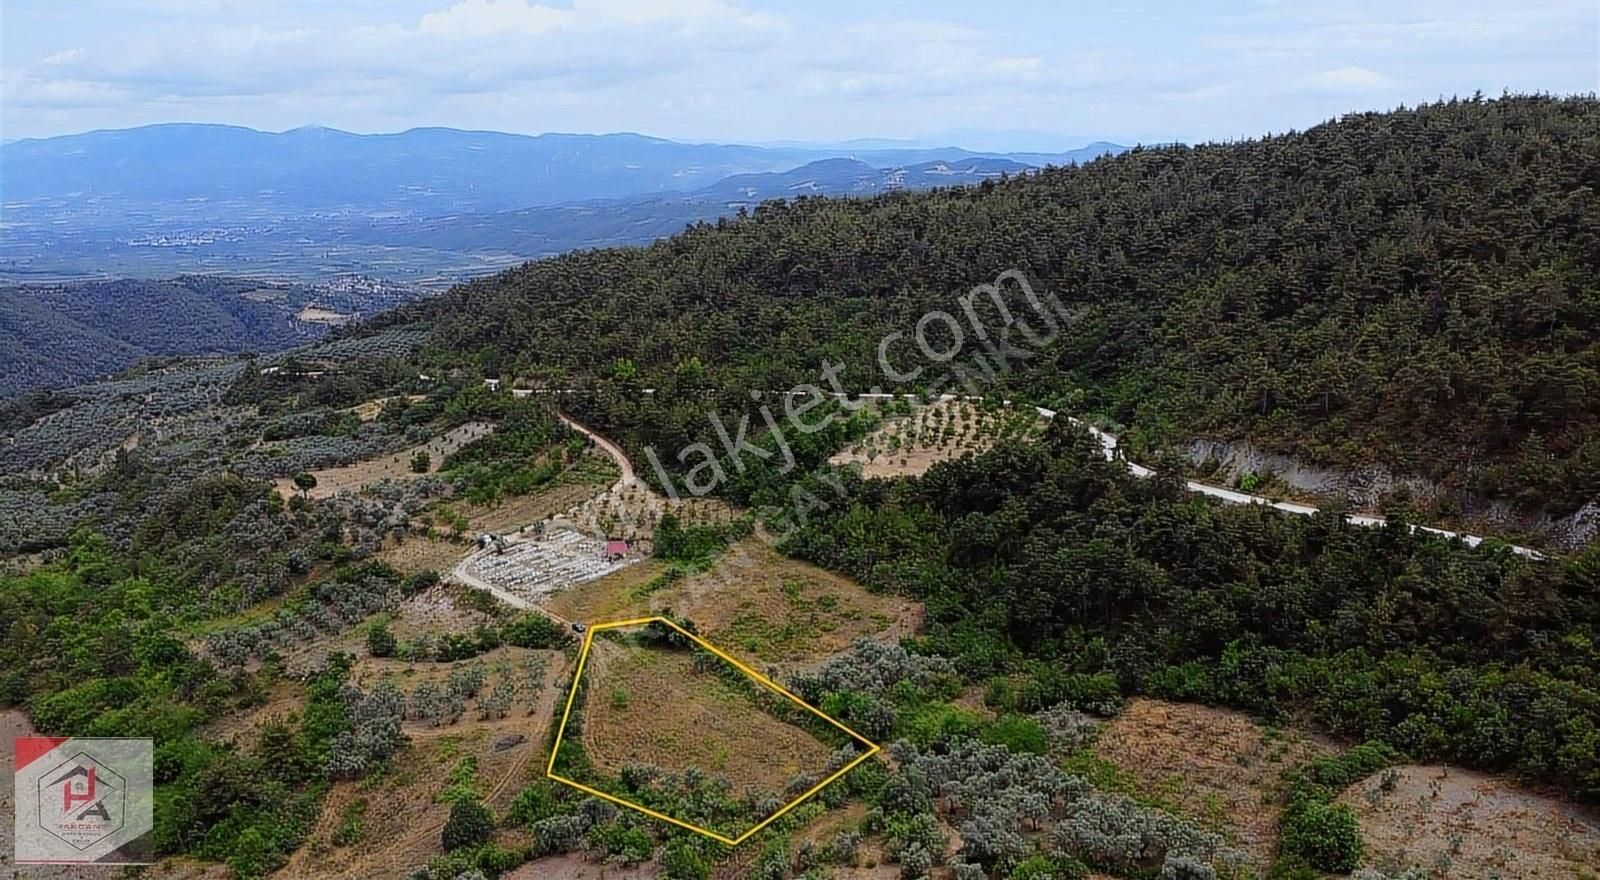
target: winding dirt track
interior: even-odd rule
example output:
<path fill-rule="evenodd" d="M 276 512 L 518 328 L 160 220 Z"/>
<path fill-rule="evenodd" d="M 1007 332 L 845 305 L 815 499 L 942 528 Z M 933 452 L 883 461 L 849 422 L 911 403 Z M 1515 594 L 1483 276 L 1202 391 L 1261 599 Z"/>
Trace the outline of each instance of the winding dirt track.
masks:
<path fill-rule="evenodd" d="M 1320 509 L 1309 505 L 1277 501 L 1195 481 L 1186 481 L 1187 490 L 1234 504 L 1260 504 L 1293 515 L 1315 515 Z M 636 484 L 639 480 L 631 462 L 616 444 L 557 410 L 556 415 L 564 424 L 591 439 L 617 462 L 621 475 L 617 486 Z M 337 876 L 363 877 L 362 869 L 373 862 L 419 845 L 430 836 L 439 834 L 444 823 L 435 822 L 393 843 Z M 1075 424 L 1084 426 L 1099 441 L 1107 461 L 1122 460 L 1135 478 L 1150 478 L 1156 471 L 1121 458 L 1115 436 L 1070 416 L 1063 416 Z M 533 604 L 493 586 L 466 571 L 470 555 L 454 572 L 455 577 L 469 586 L 486 591 L 514 607 L 531 610 Z M 521 776 L 536 749 L 530 748 L 497 780 L 486 799 L 491 803 Z M 558 689 L 547 686 L 536 715 L 547 722 L 551 720 Z M 1484 538 L 1426 526 L 1412 526 L 1411 528 L 1462 540 L 1470 546 L 1477 546 Z M 837 399 L 886 400 L 901 397 L 916 400 L 916 395 L 895 395 L 883 393 L 867 393 L 858 395 L 834 394 Z M 1360 526 L 1379 526 L 1385 524 L 1383 518 L 1367 515 L 1346 515 L 1347 521 Z M 1529 558 L 1544 559 L 1544 555 L 1533 549 L 1512 545 L 1512 551 Z M 1062 414 L 1043 407 L 1033 407 L 1042 418 L 1053 419 Z M 572 623 L 540 606 L 539 611 L 566 625 Z M 940 397 L 945 400 L 965 399 L 979 401 L 983 398 L 945 394 Z M 780 396 L 798 392 L 770 392 Z"/>
<path fill-rule="evenodd" d="M 619 485 L 629 485 L 637 482 L 637 476 L 630 461 L 620 447 L 608 439 L 557 410 L 556 414 L 559 420 L 574 430 L 590 438 L 616 462 L 621 473 Z"/>

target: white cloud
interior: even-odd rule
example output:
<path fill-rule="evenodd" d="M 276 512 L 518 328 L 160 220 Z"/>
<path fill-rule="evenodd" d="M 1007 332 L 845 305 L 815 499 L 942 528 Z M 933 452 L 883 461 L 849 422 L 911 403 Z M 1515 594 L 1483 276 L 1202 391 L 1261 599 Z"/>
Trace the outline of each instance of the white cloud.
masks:
<path fill-rule="evenodd" d="M 1339 92 L 1368 91 L 1383 88 L 1391 83 L 1388 78 L 1368 68 L 1357 66 L 1345 66 L 1320 72 L 1311 79 L 1313 85 L 1323 90 Z"/>
<path fill-rule="evenodd" d="M 424 14 L 418 23 L 417 31 L 422 34 L 447 37 L 473 37 L 512 32 L 531 34 L 545 33 L 568 23 L 574 16 L 574 12 L 517 0 L 465 0 L 444 10 Z"/>
<path fill-rule="evenodd" d="M 67 64 L 80 60 L 84 55 L 84 50 L 80 48 L 73 48 L 52 53 L 42 60 L 43 65 L 52 66 Z"/>
<path fill-rule="evenodd" d="M 1155 16 L 1133 4 L 1080 9 L 1015 0 L 922 0 L 914 14 L 885 15 L 873 4 L 783 4 L 770 0 L 212 0 L 0 0 L 6 4 L 0 114 L 9 137 L 179 119 L 286 128 L 312 121 L 365 131 L 436 125 L 531 131 L 635 130 L 670 136 L 735 140 L 910 136 L 956 128 L 1051 131 L 1152 140 L 1252 135 L 1310 124 L 1359 106 L 1510 89 L 1594 89 L 1594 0 L 1555 0 L 1516 10 L 1490 0 L 1326 0 L 1314 5 L 1280 2 L 1176 5 Z"/>

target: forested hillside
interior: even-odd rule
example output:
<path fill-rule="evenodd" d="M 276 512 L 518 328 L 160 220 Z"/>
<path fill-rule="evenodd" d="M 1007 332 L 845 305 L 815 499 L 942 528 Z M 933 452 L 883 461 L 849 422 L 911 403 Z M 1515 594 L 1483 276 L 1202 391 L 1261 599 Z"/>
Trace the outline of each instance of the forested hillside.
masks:
<path fill-rule="evenodd" d="M 295 315 L 317 296 L 311 289 L 267 284 L 240 279 L 187 276 L 168 280 L 125 280 L 3 288 L 0 296 L 0 396 L 35 388 L 59 388 L 81 384 L 123 369 L 145 357 L 277 350 L 322 336 L 327 327 L 298 321 Z"/>
<path fill-rule="evenodd" d="M 1140 480 L 1073 419 L 1039 420 L 994 396 L 1040 402 L 1119 424 L 1139 455 L 1204 431 L 1231 434 L 1338 465 L 1388 460 L 1462 488 L 1542 507 L 1573 507 L 1597 491 L 1600 412 L 1595 411 L 1600 103 L 1516 97 L 1357 117 L 1263 142 L 1147 151 L 971 189 L 774 205 L 643 248 L 588 252 L 540 262 L 276 354 L 157 364 L 69 391 L 20 395 L 0 409 L 0 709 L 21 708 L 42 735 L 154 737 L 156 851 L 226 863 L 235 876 L 343 876 L 549 876 L 552 856 L 676 866 L 670 876 L 809 876 L 818 851 L 798 831 L 814 821 L 841 835 L 822 859 L 919 876 L 1055 876 L 1312 878 L 1383 866 L 1347 801 L 1358 779 L 1455 820 L 1437 786 L 1422 802 L 1398 788 L 1402 761 L 1441 761 L 1505 775 L 1590 807 L 1600 802 L 1600 546 L 1541 558 L 1410 529 L 1398 504 L 1388 525 L 1361 528 L 1330 512 L 1300 517 L 1187 492 L 1171 456 Z M 897 773 L 867 763 L 740 849 L 717 847 L 538 779 L 554 729 L 578 705 L 577 751 L 639 692 L 582 680 L 567 628 L 644 612 L 671 614 L 748 657 L 787 663 L 794 693 L 889 745 Z M 719 497 L 670 506 L 602 461 L 588 429 L 665 458 L 723 424 L 837 361 L 843 387 L 920 388 L 941 372 L 911 341 L 920 317 L 1017 268 L 1082 311 L 1065 335 L 995 379 L 982 404 L 828 403 L 829 428 L 785 437 L 795 467 L 722 456 Z M 1214 744 L 1229 775 L 1257 757 L 1261 786 L 1235 798 L 1267 832 L 1245 865 L 1206 814 L 1188 814 L 1152 788 L 1090 746 L 1103 717 L 1152 698 L 1248 711 L 1247 739 Z M 652 804 L 748 819 L 777 809 L 688 770 L 678 781 L 645 768 L 622 784 Z M 961 441 L 919 475 L 861 477 L 891 423 Z M 551 548 L 586 513 L 592 547 L 572 550 L 596 577 L 550 590 Z M 635 571 L 613 570 L 609 539 L 625 517 L 654 545 Z M 154 344 L 177 314 L 121 316 L 129 346 Z M 897 366 L 932 366 L 907 386 L 876 368 L 879 339 L 898 331 Z M 1352 746 L 1336 757 L 1277 759 L 1312 733 Z M 558 385 L 565 393 L 514 395 L 512 381 Z M 1554 825 L 1524 849 L 1565 845 Z M 978 432 L 1020 415 L 1028 430 Z M 513 540 L 480 550 L 474 534 Z"/>
<path fill-rule="evenodd" d="M 1030 713 L 1066 701 L 1080 706 L 1117 691 L 1239 707 L 1281 723 L 1300 718 L 1344 737 L 1382 742 L 1414 757 L 1510 771 L 1568 789 L 1590 803 L 1600 797 L 1600 698 L 1596 688 L 1595 621 L 1600 620 L 1600 556 L 1593 551 L 1569 562 L 1531 564 L 1504 550 L 1464 552 L 1404 528 L 1360 529 L 1329 516 L 1293 517 L 1256 506 L 1218 506 L 1192 498 L 1174 479 L 1139 480 L 1101 457 L 1096 440 L 1057 421 L 1041 446 L 1007 445 L 979 456 L 937 465 L 921 480 L 893 485 L 848 479 L 844 500 L 810 516 L 786 549 L 800 556 L 859 578 L 871 586 L 927 600 L 930 632 L 921 650 L 953 659 L 967 676 L 989 682 L 989 704 Z"/>
<path fill-rule="evenodd" d="M 1135 452 L 1201 435 L 1242 437 L 1307 460 L 1348 467 L 1380 462 L 1476 497 L 1568 514 L 1600 492 L 1600 346 L 1600 101 L 1509 96 L 1350 116 L 1303 132 L 1246 142 L 1150 149 L 981 187 L 851 201 L 808 199 L 764 205 L 748 218 L 698 226 L 646 249 L 585 252 L 530 264 L 387 318 L 428 326 L 441 361 L 473 359 L 486 373 L 710 385 L 729 393 L 816 380 L 822 355 L 845 360 L 844 386 L 914 390 L 879 374 L 876 345 L 891 330 L 911 335 L 928 308 L 956 311 L 955 298 L 1007 269 L 1019 269 L 1084 313 L 1063 339 L 998 383 L 994 390 L 1126 425 Z M 695 408 L 643 412 L 619 396 L 592 416 L 641 439 L 667 443 L 707 432 Z"/>

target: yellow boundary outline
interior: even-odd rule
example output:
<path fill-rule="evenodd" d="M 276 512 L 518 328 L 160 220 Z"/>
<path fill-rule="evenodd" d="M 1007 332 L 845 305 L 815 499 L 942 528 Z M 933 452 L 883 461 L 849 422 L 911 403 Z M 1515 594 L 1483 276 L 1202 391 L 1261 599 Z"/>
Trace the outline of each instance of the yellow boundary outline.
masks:
<path fill-rule="evenodd" d="M 557 734 L 546 770 L 547 778 L 599 798 L 712 839 L 731 847 L 738 845 L 797 807 L 865 761 L 881 751 L 881 747 L 801 699 L 753 669 L 665 617 L 653 616 L 591 625 L 586 632 Z M 790 700 L 867 747 L 864 753 L 736 838 L 702 828 L 556 774 L 554 769 L 595 633 L 606 630 L 642 626 L 658 622 L 685 636 L 701 647 L 731 664 L 758 683 Z"/>

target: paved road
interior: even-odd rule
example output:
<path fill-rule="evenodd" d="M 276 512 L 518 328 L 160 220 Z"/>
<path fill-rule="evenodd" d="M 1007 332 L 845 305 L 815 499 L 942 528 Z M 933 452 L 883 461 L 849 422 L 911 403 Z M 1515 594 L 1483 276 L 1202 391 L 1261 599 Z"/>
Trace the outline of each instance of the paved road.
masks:
<path fill-rule="evenodd" d="M 1310 516 L 1319 512 L 1319 508 L 1305 504 L 1271 499 L 1189 479 L 1185 484 L 1189 491 L 1234 504 L 1258 504 L 1292 515 Z M 1099 442 L 1107 461 L 1123 461 L 1133 476 L 1143 479 L 1154 477 L 1154 469 L 1127 460 L 1120 455 L 1117 437 L 1079 419 L 1042 407 L 1034 407 L 1040 416 L 1047 419 L 1062 417 L 1087 429 Z M 630 460 L 616 444 L 557 410 L 557 417 L 574 430 L 590 438 L 616 461 L 622 476 L 617 485 L 622 486 L 638 482 Z M 533 608 L 531 604 L 472 575 L 468 570 L 472 561 L 485 551 L 478 551 L 456 567 L 454 574 L 457 579 L 473 587 L 484 590 L 517 608 Z M 1429 526 L 1411 525 L 1411 529 L 1460 540 L 1474 548 L 1483 542 L 1483 537 Z M 867 393 L 856 395 L 833 393 L 835 398 L 865 400 L 918 399 L 916 395 L 897 395 L 886 393 Z M 1385 518 L 1366 514 L 1345 514 L 1346 521 L 1361 527 L 1378 527 L 1386 524 Z M 1509 545 L 1513 552 L 1531 559 L 1546 559 L 1545 555 L 1531 548 Z M 961 399 L 981 402 L 983 397 L 946 394 L 939 398 L 944 401 Z M 768 392 L 778 396 L 800 394 L 793 391 Z M 1003 405 L 1012 405 L 1008 399 Z M 554 393 L 577 393 L 558 391 Z"/>
<path fill-rule="evenodd" d="M 1299 503 L 1279 501 L 1189 479 L 1185 484 L 1188 490 L 1234 504 L 1260 504 L 1289 514 L 1309 516 L 1320 512 L 1318 507 Z M 1074 424 L 1084 426 L 1099 441 L 1107 461 L 1119 460 L 1117 437 L 1072 416 L 1063 416 Z M 1411 525 L 1411 529 L 1461 540 L 1469 546 L 1475 547 L 1484 541 L 1483 537 L 1429 526 Z M 917 401 L 917 395 L 897 395 L 885 393 L 868 393 L 857 395 L 834 393 L 833 397 L 841 399 L 889 400 L 897 397 Z M 1382 517 L 1365 514 L 1345 514 L 1346 521 L 1358 526 L 1373 527 L 1385 525 L 1387 521 Z M 1155 470 L 1121 458 L 1132 475 L 1141 479 L 1155 476 Z M 1513 552 L 1532 559 L 1546 559 L 1545 555 L 1533 549 L 1514 545 L 1508 545 Z M 982 396 L 940 395 L 941 401 L 962 400 L 982 402 Z M 1034 407 L 1040 416 L 1047 419 L 1055 419 L 1061 413 L 1042 407 Z M 782 395 L 793 395 L 799 392 L 771 392 Z M 1007 399 L 1003 405 L 1012 405 Z"/>

